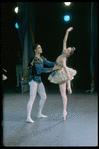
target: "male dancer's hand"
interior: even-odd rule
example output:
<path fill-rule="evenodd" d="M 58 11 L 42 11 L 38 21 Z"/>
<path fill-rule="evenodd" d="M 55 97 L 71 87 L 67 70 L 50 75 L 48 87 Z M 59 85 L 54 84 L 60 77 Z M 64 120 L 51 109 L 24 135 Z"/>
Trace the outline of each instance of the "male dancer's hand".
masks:
<path fill-rule="evenodd" d="M 61 66 L 55 64 L 53 68 L 53 71 L 60 69 L 61 69 Z"/>

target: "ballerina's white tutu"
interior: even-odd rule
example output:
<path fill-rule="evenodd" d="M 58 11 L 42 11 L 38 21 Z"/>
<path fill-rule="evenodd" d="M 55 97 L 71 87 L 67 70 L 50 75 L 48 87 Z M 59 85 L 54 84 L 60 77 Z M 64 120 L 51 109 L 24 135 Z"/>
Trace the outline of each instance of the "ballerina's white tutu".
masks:
<path fill-rule="evenodd" d="M 61 67 L 61 69 L 55 71 L 49 75 L 48 79 L 51 83 L 58 84 L 62 83 L 63 82 L 68 80 L 68 76 L 63 67 Z M 73 80 L 74 77 L 77 73 L 77 71 L 71 68 L 67 67 L 67 69 L 69 73 L 72 77 Z"/>

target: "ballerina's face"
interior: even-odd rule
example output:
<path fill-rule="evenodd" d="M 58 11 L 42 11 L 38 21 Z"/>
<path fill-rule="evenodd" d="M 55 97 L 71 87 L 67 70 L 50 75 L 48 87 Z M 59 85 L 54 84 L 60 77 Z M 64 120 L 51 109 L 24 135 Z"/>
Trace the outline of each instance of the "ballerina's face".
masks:
<path fill-rule="evenodd" d="M 69 47 L 64 51 L 64 55 L 65 53 L 67 58 L 68 57 L 72 55 L 73 53 L 73 51 L 71 47 Z"/>

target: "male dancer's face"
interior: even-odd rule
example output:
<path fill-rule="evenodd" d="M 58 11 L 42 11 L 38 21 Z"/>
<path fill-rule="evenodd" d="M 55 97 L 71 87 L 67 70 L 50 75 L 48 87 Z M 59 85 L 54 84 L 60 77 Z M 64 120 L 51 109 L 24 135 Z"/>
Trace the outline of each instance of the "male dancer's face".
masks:
<path fill-rule="evenodd" d="M 36 48 L 35 52 L 39 54 L 43 53 L 42 52 L 42 49 L 40 45 L 39 44 Z"/>

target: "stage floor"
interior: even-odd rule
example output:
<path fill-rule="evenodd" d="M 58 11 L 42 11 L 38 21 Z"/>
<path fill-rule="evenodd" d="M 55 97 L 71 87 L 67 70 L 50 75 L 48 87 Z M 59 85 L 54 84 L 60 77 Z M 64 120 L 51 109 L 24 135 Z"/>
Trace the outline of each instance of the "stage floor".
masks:
<path fill-rule="evenodd" d="M 38 106 L 39 102 L 39 95 L 37 95 L 32 111 L 32 119 L 34 120 L 34 124 L 24 122 L 26 121 L 26 117 L 27 109 L 26 110 L 28 99 L 29 101 L 29 92 L 22 94 L 21 92 L 15 91 L 13 90 L 9 92 L 5 92 L 3 98 L 3 119 L 2 124 L 3 132 L 2 136 L 3 146 L 9 147 L 10 146 L 22 147 L 37 146 L 50 146 L 48 147 L 56 146 L 54 147 L 63 146 L 67 147 L 84 146 L 97 146 L 98 144 L 98 94 L 99 93 L 95 92 L 91 94 L 84 91 L 74 91 L 72 95 L 67 95 L 68 99 L 67 112 L 68 112 L 66 121 L 63 120 L 62 115 L 62 100 L 59 91 L 58 87 L 54 86 L 47 87 L 45 86 L 47 94 L 47 99 L 44 106 L 42 113 L 48 116 L 47 118 L 41 118 L 37 119 Z"/>

